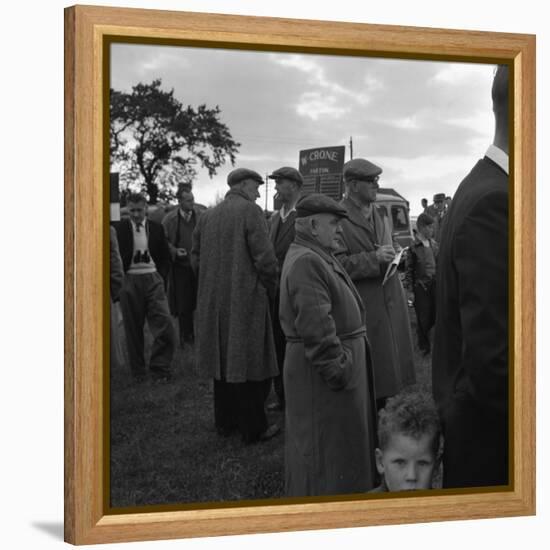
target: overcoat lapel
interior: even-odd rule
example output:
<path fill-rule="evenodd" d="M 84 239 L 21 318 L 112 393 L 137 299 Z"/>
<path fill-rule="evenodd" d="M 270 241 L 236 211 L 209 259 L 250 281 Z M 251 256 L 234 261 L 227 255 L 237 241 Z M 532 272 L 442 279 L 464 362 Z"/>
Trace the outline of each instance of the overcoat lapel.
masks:
<path fill-rule="evenodd" d="M 383 245 L 392 244 L 392 239 L 388 224 L 386 218 L 386 216 L 382 216 L 379 212 L 376 206 L 374 206 L 373 213 L 373 218 L 375 229 L 376 234 L 374 238 L 379 245 Z"/>
<path fill-rule="evenodd" d="M 351 199 L 347 198 L 342 201 L 342 203 L 346 208 L 348 213 L 349 219 L 353 224 L 358 226 L 362 228 L 367 232 L 369 240 L 373 243 L 377 243 L 377 236 L 373 231 L 373 227 L 370 225 L 358 206 Z"/>
<path fill-rule="evenodd" d="M 355 285 L 343 267 L 333 255 L 327 255 L 335 273 L 342 277 L 352 292 L 355 297 L 358 304 L 361 310 L 364 311 L 364 305 L 362 300 Z"/>
<path fill-rule="evenodd" d="M 364 305 L 355 285 L 343 267 L 334 256 L 326 251 L 318 245 L 315 241 L 306 239 L 302 237 L 296 239 L 295 243 L 305 246 L 320 255 L 332 268 L 335 273 L 342 278 L 353 294 L 362 312 L 364 312 Z"/>

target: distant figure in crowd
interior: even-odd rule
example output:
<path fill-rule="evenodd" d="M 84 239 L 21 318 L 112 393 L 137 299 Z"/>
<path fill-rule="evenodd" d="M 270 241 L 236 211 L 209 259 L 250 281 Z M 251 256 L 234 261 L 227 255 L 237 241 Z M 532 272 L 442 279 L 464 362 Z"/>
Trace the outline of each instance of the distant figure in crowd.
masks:
<path fill-rule="evenodd" d="M 299 171 L 291 167 L 283 167 L 276 170 L 268 177 L 275 180 L 275 187 L 277 196 L 282 203 L 280 210 L 276 211 L 270 219 L 269 234 L 279 265 L 279 272 L 281 272 L 286 253 L 295 236 L 294 223 L 296 215 L 295 207 L 300 195 L 303 179 Z M 284 395 L 283 372 L 286 340 L 279 321 L 279 292 L 277 291 L 272 307 L 272 313 L 273 331 L 278 365 L 280 373 L 274 380 L 274 389 L 278 399 L 275 408 L 284 410 L 285 400 Z"/>
<path fill-rule="evenodd" d="M 382 285 L 387 267 L 395 255 L 388 218 L 379 212 L 375 204 L 381 168 L 364 159 L 356 158 L 344 164 L 343 175 L 349 196 L 341 202 L 350 216 L 342 221 L 342 236 L 343 246 L 337 256 L 356 286 L 367 309 L 366 321 L 367 335 L 371 345 L 378 408 L 383 406 L 385 399 L 396 394 L 404 387 L 415 382 L 415 371 L 413 359 L 413 347 L 406 299 L 400 279 L 395 274 Z"/>
<path fill-rule="evenodd" d="M 144 324 L 146 319 L 154 339 L 152 347 L 149 367 L 153 380 L 166 381 L 171 378 L 171 366 L 175 345 L 175 336 L 165 291 L 165 280 L 170 267 L 170 254 L 166 237 L 162 225 L 146 219 L 147 201 L 142 194 L 131 194 L 128 199 L 127 205 L 130 218 L 119 223 L 117 227 L 117 233 L 125 276 L 120 298 L 131 370 L 136 381 L 144 381 L 147 375 L 144 356 Z"/>
<path fill-rule="evenodd" d="M 434 220 L 426 214 L 421 214 L 416 221 L 417 229 L 414 242 L 408 250 L 406 265 L 405 284 L 414 294 L 414 304 L 417 320 L 418 347 L 424 355 L 428 355 L 431 349 L 429 333 L 435 322 L 436 309 L 435 294 L 435 285 L 436 263 L 438 252 L 438 245 L 433 237 Z"/>
<path fill-rule="evenodd" d="M 445 441 L 443 486 L 448 487 L 476 487 L 508 484 L 508 340 L 508 195 L 509 97 L 508 66 L 502 65 L 497 68 L 492 87 L 493 109 L 496 121 L 494 142 L 462 182 L 455 193 L 442 234 L 437 276 L 437 317 L 435 326 L 432 371 L 434 396 L 441 411 Z"/>
<path fill-rule="evenodd" d="M 261 209 L 254 203 L 259 196 L 258 187 L 264 182 L 260 174 L 245 168 L 239 168 L 229 173 L 227 181 L 230 189 L 221 203 L 202 214 L 193 234 L 192 263 L 198 278 L 198 294 L 196 324 L 196 350 L 198 365 L 214 379 L 214 395 L 215 423 L 218 434 L 226 436 L 238 430 L 246 444 L 268 439 L 280 432 L 280 427 L 275 424 L 268 426 L 264 405 L 271 386 L 271 379 L 278 374 L 268 298 L 274 298 L 278 279 L 277 260 L 268 233 L 266 221 Z"/>
<path fill-rule="evenodd" d="M 421 201 L 422 213 L 427 213 L 428 207 L 428 201 L 426 198 L 422 198 Z"/>
<path fill-rule="evenodd" d="M 117 315 L 118 306 L 116 305 L 119 300 L 120 292 L 122 288 L 124 277 L 124 273 L 122 261 L 120 254 L 115 227 L 110 226 L 110 365 L 111 369 L 115 369 L 122 363 L 120 351 L 119 326 Z"/>
<path fill-rule="evenodd" d="M 436 193 L 433 198 L 434 201 L 432 205 L 428 207 L 427 213 L 434 221 L 434 239 L 439 243 L 441 235 L 441 227 L 443 218 L 445 214 L 445 205 L 446 195 L 443 193 Z"/>
<path fill-rule="evenodd" d="M 375 415 L 372 374 L 368 354 L 363 304 L 352 281 L 332 253 L 336 246 L 340 219 L 347 216 L 345 209 L 326 195 L 312 194 L 301 199 L 296 206 L 296 237 L 286 256 L 281 280 L 280 321 L 287 339 L 284 373 L 286 401 L 285 450 L 285 486 L 287 496 L 327 495 L 362 492 L 372 489 L 374 482 L 374 457 Z"/>
<path fill-rule="evenodd" d="M 441 430 L 440 421 L 431 395 L 424 391 L 407 388 L 389 400 L 379 414 L 378 425 L 378 440 L 379 446 L 375 451 L 377 468 L 382 480 L 381 485 L 370 492 L 404 491 L 432 489 L 436 472 L 440 462 Z"/>
<path fill-rule="evenodd" d="M 168 284 L 168 294 L 171 313 L 178 318 L 180 347 L 184 347 L 185 343 L 190 344 L 194 341 L 194 330 L 193 317 L 196 305 L 196 278 L 190 262 L 190 256 L 192 245 L 192 234 L 201 212 L 195 205 L 193 194 L 189 185 L 183 185 L 178 188 L 177 196 L 180 208 L 173 210 L 164 217 L 163 222 L 167 237 L 172 260 L 172 264 Z"/>

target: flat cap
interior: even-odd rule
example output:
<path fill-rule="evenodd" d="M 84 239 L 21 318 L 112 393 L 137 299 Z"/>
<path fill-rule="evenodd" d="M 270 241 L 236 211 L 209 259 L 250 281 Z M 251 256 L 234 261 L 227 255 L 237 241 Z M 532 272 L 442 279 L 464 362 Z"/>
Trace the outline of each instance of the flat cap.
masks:
<path fill-rule="evenodd" d="M 366 181 L 378 176 L 382 173 L 382 168 L 372 163 L 365 159 L 360 158 L 356 158 L 345 163 L 343 167 L 343 174 L 344 178 L 349 179 L 361 180 Z"/>
<path fill-rule="evenodd" d="M 434 202 L 439 201 L 443 201 L 447 198 L 446 197 L 445 193 L 436 193 L 433 198 Z"/>
<path fill-rule="evenodd" d="M 299 171 L 292 167 L 281 167 L 268 176 L 271 179 L 287 179 L 296 182 L 300 187 L 303 183 L 303 178 Z"/>
<path fill-rule="evenodd" d="M 261 184 L 265 183 L 262 177 L 259 173 L 252 170 L 245 168 L 237 168 L 229 173 L 227 177 L 227 184 L 231 187 L 237 184 L 246 179 L 252 179 L 256 181 Z"/>
<path fill-rule="evenodd" d="M 333 214 L 342 218 L 348 218 L 348 214 L 346 208 L 331 198 L 326 195 L 318 193 L 312 193 L 301 198 L 296 205 L 296 218 L 301 218 L 321 213 L 328 213 Z"/>

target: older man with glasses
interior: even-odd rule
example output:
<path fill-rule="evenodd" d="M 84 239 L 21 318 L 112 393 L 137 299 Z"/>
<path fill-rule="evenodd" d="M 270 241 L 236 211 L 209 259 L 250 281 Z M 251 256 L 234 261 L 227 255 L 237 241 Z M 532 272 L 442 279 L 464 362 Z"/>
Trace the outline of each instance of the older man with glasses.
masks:
<path fill-rule="evenodd" d="M 342 203 L 350 216 L 341 222 L 343 247 L 336 255 L 355 284 L 365 305 L 367 336 L 371 344 L 377 406 L 382 407 L 386 399 L 398 393 L 404 386 L 414 383 L 416 379 L 413 358 L 413 347 L 406 300 L 400 279 L 395 273 L 383 284 L 384 278 L 388 265 L 395 258 L 395 253 L 389 221 L 382 210 L 378 209 L 375 204 L 382 169 L 365 159 L 358 158 L 345 163 L 343 173 L 347 194 Z"/>

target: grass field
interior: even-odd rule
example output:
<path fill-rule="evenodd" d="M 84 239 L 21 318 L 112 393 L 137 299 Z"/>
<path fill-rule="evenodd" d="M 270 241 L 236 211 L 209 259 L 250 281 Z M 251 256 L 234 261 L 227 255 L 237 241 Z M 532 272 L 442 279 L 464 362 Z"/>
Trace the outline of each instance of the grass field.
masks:
<path fill-rule="evenodd" d="M 274 498 L 283 496 L 284 472 L 284 433 L 268 441 L 252 445 L 243 445 L 239 436 L 219 437 L 215 431 L 213 417 L 212 381 L 201 374 L 196 367 L 193 349 L 188 346 L 185 350 L 178 349 L 174 360 L 175 376 L 169 383 L 159 384 L 148 382 L 136 385 L 131 378 L 128 368 L 123 366 L 111 373 L 111 463 L 110 482 L 112 507 L 122 507 L 161 504 L 173 504 Z M 418 383 L 430 385 L 431 358 L 422 356 L 415 347 L 415 361 Z M 269 421 L 284 424 L 283 412 L 269 412 Z M 416 320 L 413 309 L 409 309 L 414 334 Z M 275 400 L 272 393 L 267 401 Z"/>

